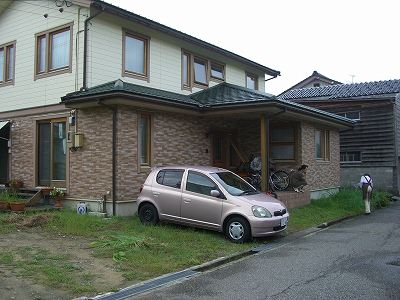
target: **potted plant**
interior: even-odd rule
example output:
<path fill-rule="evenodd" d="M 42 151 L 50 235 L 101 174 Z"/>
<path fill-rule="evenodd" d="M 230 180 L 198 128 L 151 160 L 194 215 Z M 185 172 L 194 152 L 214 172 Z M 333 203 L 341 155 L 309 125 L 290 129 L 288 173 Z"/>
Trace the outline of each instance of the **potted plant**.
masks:
<path fill-rule="evenodd" d="M 65 197 L 65 193 L 64 189 L 54 187 L 50 192 L 50 197 L 54 199 L 55 201 L 54 207 L 60 208 L 63 207 L 62 201 L 63 201 Z"/>
<path fill-rule="evenodd" d="M 25 210 L 26 202 L 21 199 L 16 193 L 8 191 L 6 191 L 0 194 L 1 205 L 0 203 L 0 210 L 8 210 L 9 208 L 13 211 L 23 211 Z"/>
<path fill-rule="evenodd" d="M 23 187 L 23 181 L 20 179 L 13 179 L 9 181 L 9 186 L 14 190 L 15 190 L 19 189 Z"/>
<path fill-rule="evenodd" d="M 8 193 L 5 191 L 0 193 L 0 211 L 6 211 L 10 209 L 9 204 L 8 200 L 7 202 L 8 197 Z"/>

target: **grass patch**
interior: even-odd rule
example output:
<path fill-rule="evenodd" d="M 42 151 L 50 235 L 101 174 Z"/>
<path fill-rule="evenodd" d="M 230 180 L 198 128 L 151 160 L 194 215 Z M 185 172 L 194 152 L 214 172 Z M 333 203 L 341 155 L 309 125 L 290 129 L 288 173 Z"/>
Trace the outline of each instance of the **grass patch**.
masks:
<path fill-rule="evenodd" d="M 94 276 L 94 275 L 83 273 L 81 267 L 80 267 L 69 260 L 71 259 L 68 255 L 54 254 L 44 249 L 33 247 L 20 247 L 13 249 L 13 253 L 4 252 L 0 251 L 0 264 L 11 267 L 18 277 L 19 276 L 26 277 L 37 283 L 43 284 L 43 285 L 70 291 L 75 294 L 79 294 L 85 292 L 96 292 L 96 290 L 93 286 L 91 280 Z"/>
<path fill-rule="evenodd" d="M 120 271 L 123 277 L 130 282 L 137 282 L 168 273 L 181 270 L 219 257 L 226 256 L 243 251 L 269 240 L 259 239 L 252 243 L 241 245 L 232 243 L 225 239 L 222 233 L 169 224 L 161 224 L 157 226 L 143 226 L 137 217 L 125 218 L 114 217 L 109 219 L 103 219 L 87 215 L 79 215 L 72 211 L 61 211 L 36 214 L 25 214 L 14 219 L 19 229 L 23 229 L 41 216 L 39 229 L 58 236 L 78 236 L 86 238 L 91 248 L 92 255 L 97 258 L 106 258 L 112 260 L 116 269 Z M 94 274 L 87 272 L 69 256 L 56 254 L 39 248 L 26 247 L 19 248 L 15 251 L 0 249 L 0 264 L 9 266 L 18 271 L 19 275 L 31 278 L 41 284 L 69 291 L 80 295 L 95 292 L 96 288 L 92 283 Z M 363 213 L 364 207 L 360 190 L 350 189 L 344 189 L 335 195 L 315 201 L 306 206 L 290 210 L 289 232 L 297 231 L 339 218 Z M 386 206 L 390 201 L 387 193 L 374 191 L 372 206 L 377 208 Z M 13 229 L 15 225 L 12 216 L 5 214 L 0 214 L 0 234 Z M 24 222 L 30 218 L 31 222 Z M 21 217 L 27 219 L 21 221 Z"/>
<path fill-rule="evenodd" d="M 361 190 L 357 189 L 341 189 L 337 194 L 321 199 L 312 201 L 309 205 L 303 207 L 291 209 L 290 212 L 290 218 L 288 230 L 289 233 L 315 226 L 325 222 L 348 216 L 352 216 L 360 214 L 364 212 L 364 203 L 362 200 Z M 390 193 L 379 191 L 373 191 L 372 207 L 379 208 L 387 206 L 390 201 Z"/>

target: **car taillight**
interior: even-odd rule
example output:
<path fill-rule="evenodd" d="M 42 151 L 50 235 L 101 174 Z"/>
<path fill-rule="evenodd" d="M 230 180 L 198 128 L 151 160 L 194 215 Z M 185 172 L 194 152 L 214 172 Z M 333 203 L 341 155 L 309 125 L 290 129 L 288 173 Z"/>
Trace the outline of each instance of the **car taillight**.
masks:
<path fill-rule="evenodd" d="M 143 185 L 141 185 L 139 191 L 139 193 L 141 193 L 143 189 Z"/>

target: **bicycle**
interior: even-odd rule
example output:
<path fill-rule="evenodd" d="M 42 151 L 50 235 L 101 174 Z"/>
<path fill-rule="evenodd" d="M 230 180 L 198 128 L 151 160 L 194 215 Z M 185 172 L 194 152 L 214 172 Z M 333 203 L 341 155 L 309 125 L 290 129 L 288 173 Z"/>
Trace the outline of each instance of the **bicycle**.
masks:
<path fill-rule="evenodd" d="M 269 184 L 270 187 L 272 191 L 282 191 L 288 188 L 290 181 L 289 173 L 288 175 L 287 171 L 270 169 Z M 256 171 L 258 172 L 254 172 L 250 173 L 246 180 L 247 181 L 258 190 L 260 190 L 261 186 L 261 171 Z"/>

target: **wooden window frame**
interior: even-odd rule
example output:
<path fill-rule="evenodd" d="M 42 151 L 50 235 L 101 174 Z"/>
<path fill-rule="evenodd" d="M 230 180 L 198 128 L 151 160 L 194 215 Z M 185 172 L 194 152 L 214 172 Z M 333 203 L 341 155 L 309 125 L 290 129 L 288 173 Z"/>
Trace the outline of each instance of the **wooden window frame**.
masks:
<path fill-rule="evenodd" d="M 192 91 L 192 71 L 191 73 L 192 67 L 192 55 L 188 52 L 184 50 L 182 50 L 181 55 L 181 77 L 182 89 Z M 184 81 L 184 72 L 185 72 L 184 68 L 184 64 L 183 62 L 184 56 L 187 56 L 187 71 L 186 69 L 187 74 L 187 78 L 188 80 L 186 84 Z"/>
<path fill-rule="evenodd" d="M 192 78 L 192 82 L 194 87 L 203 88 L 207 88 L 209 85 L 209 64 L 207 59 L 200 56 L 194 55 L 192 55 L 192 72 L 193 74 Z M 205 69 L 205 73 L 206 83 L 200 82 L 195 80 L 196 76 L 195 75 L 195 62 L 196 60 L 202 62 L 204 62 Z"/>
<path fill-rule="evenodd" d="M 34 67 L 34 80 L 62 74 L 67 73 L 72 73 L 72 66 L 73 44 L 73 22 L 57 27 L 35 34 L 35 38 Z M 69 30 L 70 34 L 70 43 L 69 58 L 69 62 L 68 66 L 55 69 L 51 69 L 50 65 L 52 52 L 51 49 L 52 41 L 51 37 L 58 33 L 64 32 Z M 39 72 L 39 54 L 40 56 L 39 47 L 39 39 L 44 36 L 46 39 L 45 62 L 45 69 L 43 72 Z"/>
<path fill-rule="evenodd" d="M 123 29 L 122 34 L 122 77 L 129 77 L 137 79 L 144 80 L 150 83 L 150 38 L 151 37 L 134 32 L 127 29 Z M 144 50 L 144 73 L 139 73 L 132 71 L 127 70 L 125 67 L 126 57 L 125 58 L 126 50 L 126 37 L 128 37 L 143 41 L 145 49 Z"/>
<path fill-rule="evenodd" d="M 0 71 L 3 75 L 3 79 L 0 83 L 0 87 L 12 85 L 16 84 L 15 83 L 15 75 L 16 49 L 16 41 L 13 41 L 0 45 L 0 49 L 3 49 L 4 57 L 3 65 L 3 69 L 1 70 Z M 10 62 L 9 52 L 8 49 L 12 47 L 14 49 L 13 58 L 13 75 L 11 79 L 7 79 L 9 66 Z"/>
<path fill-rule="evenodd" d="M 195 54 L 185 49 L 181 49 L 181 90 L 187 90 L 192 91 L 193 87 L 204 89 L 209 87 L 210 81 L 221 83 L 226 81 L 226 66 L 225 64 L 212 59 L 207 58 L 200 55 Z M 197 82 L 195 80 L 195 76 L 194 63 L 196 59 L 204 62 L 206 69 L 206 79 L 207 83 Z M 188 58 L 188 78 L 189 86 L 183 82 L 184 69 L 183 58 L 185 54 Z M 223 74 L 223 78 L 215 77 L 211 76 L 211 69 L 214 64 L 222 68 Z"/>
<path fill-rule="evenodd" d="M 246 88 L 251 89 L 253 88 L 248 87 L 247 83 L 247 79 L 248 77 L 253 78 L 255 83 L 254 90 L 258 91 L 258 76 L 253 73 L 247 72 L 245 74 L 245 84 Z"/>
<path fill-rule="evenodd" d="M 137 137 L 138 144 L 137 142 L 138 147 L 137 151 L 138 167 L 138 172 L 141 172 L 149 169 L 152 165 L 153 159 L 153 155 L 152 151 L 153 147 L 153 116 L 149 113 L 144 112 L 140 112 L 138 113 L 137 128 L 137 133 L 138 139 Z M 141 137 L 140 124 L 142 119 L 144 119 L 144 118 L 148 119 L 149 124 L 148 125 L 149 127 L 147 139 L 148 143 L 147 148 L 147 163 L 141 163 Z"/>
<path fill-rule="evenodd" d="M 315 157 L 317 161 L 330 161 L 330 132 L 329 130 L 321 129 L 315 129 L 314 136 L 314 141 Z M 317 148 L 316 141 L 315 137 L 317 132 L 321 132 L 321 157 L 317 157 Z"/>
<path fill-rule="evenodd" d="M 39 158 L 39 140 L 40 136 L 39 131 L 39 125 L 49 123 L 51 132 L 51 136 L 50 167 L 50 183 L 49 187 L 56 187 L 66 189 L 69 181 L 69 173 L 68 169 L 69 165 L 69 152 L 68 147 L 66 153 L 66 169 L 65 180 L 53 180 L 54 162 L 54 157 L 53 132 L 54 128 L 53 127 L 53 123 L 59 123 L 64 122 L 66 127 L 65 126 L 66 136 L 69 130 L 68 117 L 55 117 L 53 118 L 36 120 L 35 135 L 35 185 L 40 187 L 39 168 L 40 168 L 39 163 L 40 159 Z"/>
<path fill-rule="evenodd" d="M 295 162 L 297 159 L 297 148 L 298 144 L 297 140 L 298 134 L 297 126 L 294 124 L 272 124 L 271 126 L 270 141 L 269 140 L 270 146 L 270 156 L 274 161 L 279 162 Z M 281 146 L 291 145 L 289 146 L 293 145 L 293 158 L 287 159 L 272 158 L 272 147 L 276 145 Z M 276 128 L 292 128 L 293 130 L 293 140 L 289 142 L 290 141 L 274 141 L 272 138 L 272 131 Z"/>
<path fill-rule="evenodd" d="M 210 80 L 217 82 L 222 82 L 226 81 L 226 75 L 225 68 L 225 64 L 220 63 L 215 61 L 209 61 L 209 72 Z M 213 65 L 216 66 L 214 65 L 221 67 L 222 71 L 222 78 L 218 77 L 212 76 L 212 69 Z"/>

